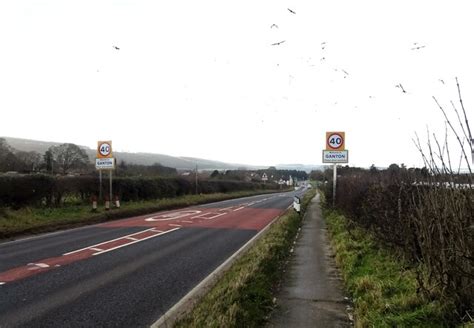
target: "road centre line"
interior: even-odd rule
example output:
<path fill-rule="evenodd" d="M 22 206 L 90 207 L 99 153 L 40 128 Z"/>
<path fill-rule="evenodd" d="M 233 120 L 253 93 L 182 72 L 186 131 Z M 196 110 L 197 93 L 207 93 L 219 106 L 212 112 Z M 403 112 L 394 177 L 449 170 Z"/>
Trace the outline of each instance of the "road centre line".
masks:
<path fill-rule="evenodd" d="M 94 256 L 103 254 L 117 249 L 132 245 L 133 244 L 140 242 L 166 234 L 174 231 L 179 230 L 179 228 L 175 228 L 175 229 L 168 230 L 160 233 L 137 240 L 126 244 L 120 245 L 110 249 L 104 250 L 104 251 L 92 254 Z"/>

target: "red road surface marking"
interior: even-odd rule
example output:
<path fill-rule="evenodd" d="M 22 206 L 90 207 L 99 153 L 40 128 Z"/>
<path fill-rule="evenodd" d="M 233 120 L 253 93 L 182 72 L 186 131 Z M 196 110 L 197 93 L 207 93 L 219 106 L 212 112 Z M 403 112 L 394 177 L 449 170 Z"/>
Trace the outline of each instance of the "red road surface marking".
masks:
<path fill-rule="evenodd" d="M 0 285 L 25 278 L 40 273 L 45 272 L 70 263 L 82 260 L 127 246 L 152 238 L 180 229 L 176 228 L 165 231 L 150 229 L 104 242 L 64 254 L 62 256 L 39 260 L 35 263 L 30 263 L 26 265 L 11 269 L 0 273 Z M 129 239 L 132 235 L 135 240 Z"/>
<path fill-rule="evenodd" d="M 282 209 L 251 208 L 248 206 L 263 202 L 273 197 L 241 204 L 225 208 L 210 208 L 188 209 L 177 211 L 162 212 L 154 216 L 147 215 L 97 225 L 104 228 L 123 227 L 148 227 L 149 229 L 103 242 L 63 254 L 62 256 L 44 259 L 0 273 L 0 285 L 21 279 L 65 265 L 124 247 L 177 230 L 181 227 L 196 227 L 215 228 L 261 230 L 276 217 L 286 211 Z M 170 226 L 177 227 L 170 230 Z M 184 218 L 187 220 L 178 220 Z"/>

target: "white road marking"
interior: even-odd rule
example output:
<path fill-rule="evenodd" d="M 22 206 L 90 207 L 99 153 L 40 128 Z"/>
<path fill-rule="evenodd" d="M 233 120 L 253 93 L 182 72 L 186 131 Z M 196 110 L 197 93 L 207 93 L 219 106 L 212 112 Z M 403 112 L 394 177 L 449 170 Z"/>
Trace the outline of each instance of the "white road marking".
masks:
<path fill-rule="evenodd" d="M 176 224 L 167 224 L 170 226 L 178 227 L 182 227 L 182 225 Z"/>
<path fill-rule="evenodd" d="M 149 231 L 161 233 L 165 231 L 158 230 L 154 228 L 152 229 L 149 230 Z"/>
<path fill-rule="evenodd" d="M 241 206 L 243 207 L 240 207 L 236 209 L 232 210 L 235 211 L 233 212 L 241 210 L 245 208 L 245 206 Z"/>
<path fill-rule="evenodd" d="M 144 238 L 138 240 L 122 245 L 120 245 L 116 247 L 102 251 L 103 252 L 94 253 L 93 256 L 99 255 L 118 249 L 124 247 L 129 246 L 136 243 L 141 242 L 145 240 L 157 237 L 174 231 L 179 230 L 179 228 L 175 228 L 175 229 L 168 230 L 161 233 Z"/>
<path fill-rule="evenodd" d="M 49 265 L 44 263 L 35 263 L 35 265 L 41 268 L 45 268 L 49 267 Z"/>
<path fill-rule="evenodd" d="M 7 284 L 4 282 L 0 282 L 0 286 L 1 285 Z"/>
<path fill-rule="evenodd" d="M 227 213 L 219 213 L 221 214 L 217 214 L 211 217 L 204 217 L 205 220 L 211 220 L 224 215 L 229 214 Z"/>
<path fill-rule="evenodd" d="M 38 270 L 42 268 L 48 268 L 49 266 L 48 264 L 42 263 L 29 263 L 26 265 L 30 268 L 28 268 L 29 271 Z"/>
<path fill-rule="evenodd" d="M 200 215 L 192 217 L 192 219 L 200 218 L 208 220 L 214 219 L 214 218 L 228 214 L 227 212 L 225 213 L 212 213 L 207 212 L 209 213 L 204 213 Z M 216 215 L 209 217 L 205 217 L 210 214 L 214 214 Z"/>
<path fill-rule="evenodd" d="M 103 242 L 80 249 L 66 253 L 62 254 L 64 255 L 68 255 L 79 252 L 89 249 L 105 244 L 119 240 L 136 235 L 140 234 L 144 232 L 153 230 L 155 228 L 152 228 L 144 230 L 135 233 L 117 238 Z"/>
<path fill-rule="evenodd" d="M 131 237 L 125 237 L 125 239 L 132 240 L 134 241 L 139 240 L 139 239 Z"/>
<path fill-rule="evenodd" d="M 145 221 L 149 222 L 160 221 L 165 221 L 174 220 L 188 216 L 200 213 L 202 212 L 198 210 L 188 210 L 186 211 L 182 211 L 170 213 L 163 214 L 151 217 L 145 219 Z"/>
<path fill-rule="evenodd" d="M 183 220 L 179 221 L 181 222 L 188 223 L 193 223 L 193 221 Z"/>
<path fill-rule="evenodd" d="M 90 249 L 96 251 L 101 252 L 99 251 L 103 251 L 103 249 L 91 247 Z"/>

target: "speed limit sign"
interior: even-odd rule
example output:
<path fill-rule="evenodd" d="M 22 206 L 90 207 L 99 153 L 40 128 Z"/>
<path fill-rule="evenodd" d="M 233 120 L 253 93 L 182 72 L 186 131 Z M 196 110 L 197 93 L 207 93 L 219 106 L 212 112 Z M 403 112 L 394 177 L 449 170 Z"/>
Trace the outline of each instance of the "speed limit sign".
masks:
<path fill-rule="evenodd" d="M 111 158 L 113 157 L 112 152 L 112 142 L 110 141 L 98 141 L 97 156 L 97 158 Z"/>
<path fill-rule="evenodd" d="M 345 150 L 345 132 L 326 132 L 326 150 L 336 150 L 340 151 L 341 150 Z"/>

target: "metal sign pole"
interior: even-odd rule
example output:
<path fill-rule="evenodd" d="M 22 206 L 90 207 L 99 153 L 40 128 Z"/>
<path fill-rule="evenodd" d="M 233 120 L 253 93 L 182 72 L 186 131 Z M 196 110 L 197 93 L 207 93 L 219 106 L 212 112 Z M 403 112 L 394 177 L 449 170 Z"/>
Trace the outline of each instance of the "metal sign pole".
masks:
<path fill-rule="evenodd" d="M 109 170 L 109 180 L 110 180 L 109 182 L 110 186 L 109 188 L 110 192 L 109 196 L 111 197 L 109 199 L 111 203 L 113 199 L 112 197 L 113 193 L 112 188 L 112 170 Z"/>
<path fill-rule="evenodd" d="M 337 176 L 337 164 L 335 163 L 333 167 L 333 198 L 332 202 L 333 208 L 335 205 L 336 198 L 336 194 Z"/>
<path fill-rule="evenodd" d="M 102 170 L 99 170 L 99 202 L 102 201 Z"/>

